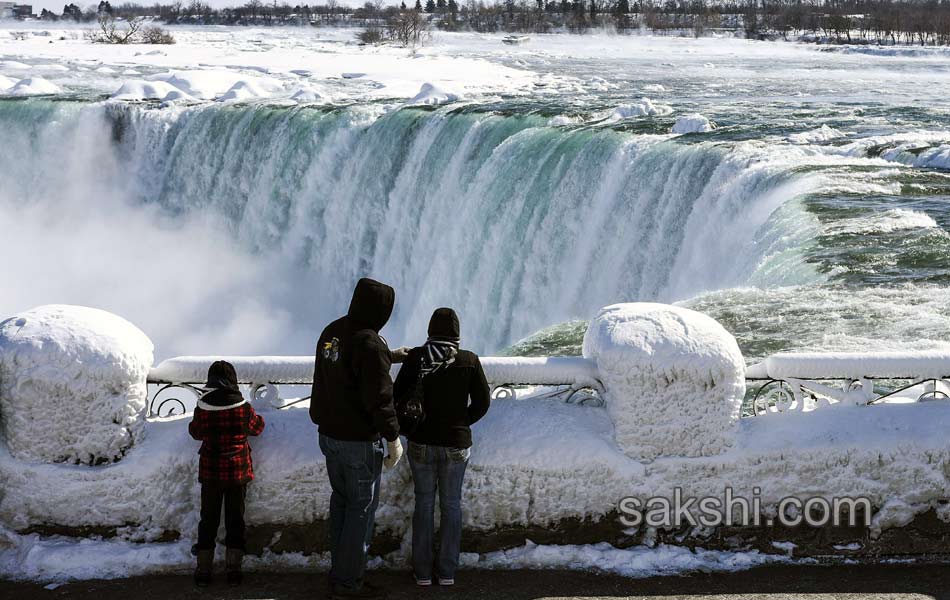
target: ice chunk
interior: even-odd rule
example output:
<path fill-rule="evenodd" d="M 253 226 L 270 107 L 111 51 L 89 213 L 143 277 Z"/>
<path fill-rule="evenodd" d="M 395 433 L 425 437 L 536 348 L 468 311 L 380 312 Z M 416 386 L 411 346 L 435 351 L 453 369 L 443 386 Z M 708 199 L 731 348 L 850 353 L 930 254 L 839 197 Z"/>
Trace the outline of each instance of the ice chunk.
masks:
<path fill-rule="evenodd" d="M 841 132 L 824 124 L 820 128 L 805 132 L 789 135 L 787 138 L 789 142 L 797 144 L 807 144 L 827 141 L 840 138 L 845 135 Z"/>
<path fill-rule="evenodd" d="M 122 318 L 97 309 L 63 305 L 48 305 L 21 313 L 0 322 L 0 426 L 11 453 L 17 458 L 50 462 L 73 462 L 91 464 L 116 461 L 133 445 L 143 431 L 143 412 L 147 395 L 146 378 L 153 359 L 153 344 L 138 328 Z"/>
<path fill-rule="evenodd" d="M 649 98 L 644 97 L 638 102 L 631 104 L 621 105 L 616 107 L 609 116 L 608 120 L 614 121 L 633 117 L 663 115 L 671 113 L 672 109 L 667 106 L 654 104 Z"/>
<path fill-rule="evenodd" d="M 703 115 L 696 113 L 691 113 L 679 117 L 673 126 L 671 131 L 675 134 L 700 133 L 712 131 L 713 127 L 709 120 Z"/>
<path fill-rule="evenodd" d="M 300 104 L 314 103 L 326 101 L 326 98 L 324 94 L 312 87 L 305 87 L 297 90 L 290 98 Z"/>

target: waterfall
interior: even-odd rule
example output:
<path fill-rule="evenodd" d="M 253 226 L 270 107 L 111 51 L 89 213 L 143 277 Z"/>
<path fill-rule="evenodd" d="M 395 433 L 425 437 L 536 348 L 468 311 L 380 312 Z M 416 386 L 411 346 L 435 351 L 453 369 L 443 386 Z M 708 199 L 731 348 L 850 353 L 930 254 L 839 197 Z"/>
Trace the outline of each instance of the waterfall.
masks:
<path fill-rule="evenodd" d="M 285 353 L 310 349 L 302 346 L 325 321 L 345 310 L 354 280 L 367 275 L 388 282 L 397 289 L 397 307 L 385 334 L 395 343 L 420 343 L 432 308 L 451 305 L 460 312 L 466 344 L 476 351 L 493 351 L 549 324 L 589 315 L 602 305 L 628 300 L 681 300 L 702 291 L 739 286 L 752 280 L 783 237 L 767 231 L 774 210 L 811 190 L 810 179 L 795 174 L 793 162 L 755 142 L 688 141 L 660 135 L 632 134 L 603 126 L 549 127 L 545 117 L 532 114 L 504 114 L 472 108 L 402 109 L 385 112 L 378 106 L 335 107 L 213 106 L 166 108 L 30 100 L 22 102 L 0 101 L 0 127 L 13 141 L 0 150 L 0 207 L 21 209 L 54 204 L 95 212 L 99 203 L 109 203 L 109 211 L 131 211 L 165 232 L 180 257 L 160 263 L 163 277 L 173 277 L 176 264 L 197 291 L 201 311 L 244 293 L 272 312 L 252 328 L 274 326 L 274 332 L 258 332 L 238 345 L 251 352 L 279 348 L 282 335 Z M 119 254 L 140 243 L 117 233 L 112 248 Z M 239 315 L 234 316 L 228 339 L 242 338 Z M 96 257 L 81 248 L 90 271 L 96 270 Z M 188 271 L 214 270 L 219 261 L 222 272 L 212 276 Z M 145 264 L 137 277 L 147 278 L 153 267 Z M 134 285 L 134 279 L 114 281 L 115 286 Z M 147 250 L 157 255 L 173 249 L 164 247 Z M 229 268 L 238 282 L 227 283 Z"/>

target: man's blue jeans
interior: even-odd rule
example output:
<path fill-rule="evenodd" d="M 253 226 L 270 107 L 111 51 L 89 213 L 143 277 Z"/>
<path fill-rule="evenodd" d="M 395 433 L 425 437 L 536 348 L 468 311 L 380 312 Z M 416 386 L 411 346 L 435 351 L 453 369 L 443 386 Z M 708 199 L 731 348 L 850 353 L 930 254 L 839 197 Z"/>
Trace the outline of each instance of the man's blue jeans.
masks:
<path fill-rule="evenodd" d="M 436 567 L 438 578 L 454 579 L 459 559 L 462 523 L 461 502 L 462 486 L 465 472 L 470 455 L 470 449 L 465 449 L 410 443 L 408 449 L 408 456 L 414 482 L 415 494 L 415 508 L 413 518 L 412 547 L 412 563 L 416 579 L 432 579 L 434 535 L 434 519 L 435 497 L 438 490 L 441 517 L 439 530 L 440 548 Z"/>
<path fill-rule="evenodd" d="M 326 467 L 332 490 L 329 515 L 329 531 L 331 558 L 330 583 L 355 590 L 361 589 L 367 560 L 367 552 L 373 535 L 375 515 L 379 500 L 380 482 L 383 458 L 382 442 L 341 441 L 321 434 L 319 438 L 320 447 L 326 458 Z"/>

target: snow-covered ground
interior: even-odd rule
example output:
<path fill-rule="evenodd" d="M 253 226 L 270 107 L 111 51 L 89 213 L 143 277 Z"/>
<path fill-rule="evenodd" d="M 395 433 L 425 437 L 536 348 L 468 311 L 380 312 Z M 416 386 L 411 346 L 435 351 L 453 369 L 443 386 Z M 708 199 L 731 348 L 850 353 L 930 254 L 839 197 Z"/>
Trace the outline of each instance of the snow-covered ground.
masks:
<path fill-rule="evenodd" d="M 172 27 L 177 44 L 157 46 L 140 45 L 114 46 L 93 44 L 82 38 L 83 27 L 35 29 L 24 39 L 13 38 L 12 30 L 0 28 L 0 95 L 53 94 L 63 91 L 86 94 L 105 94 L 117 100 L 158 100 L 172 102 L 283 100 L 290 102 L 345 102 L 361 99 L 413 99 L 414 103 L 439 103 L 468 96 L 480 97 L 492 93 L 530 93 L 538 76 L 532 72 L 450 52 L 439 46 L 414 50 L 393 46 L 359 46 L 355 38 L 356 29 L 205 27 Z"/>

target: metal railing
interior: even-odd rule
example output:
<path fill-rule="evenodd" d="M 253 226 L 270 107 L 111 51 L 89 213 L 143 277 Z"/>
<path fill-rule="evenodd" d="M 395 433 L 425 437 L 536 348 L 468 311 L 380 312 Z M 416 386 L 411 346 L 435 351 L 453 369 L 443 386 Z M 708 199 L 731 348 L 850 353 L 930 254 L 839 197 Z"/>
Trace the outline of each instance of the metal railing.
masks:
<path fill-rule="evenodd" d="M 214 360 L 225 360 L 234 365 L 240 384 L 247 386 L 251 402 L 257 404 L 264 403 L 280 410 L 307 402 L 311 396 L 284 398 L 281 394 L 281 386 L 311 386 L 315 359 L 309 356 L 262 357 L 246 356 L 185 356 L 165 360 L 150 371 L 148 381 L 153 391 L 149 397 L 147 417 L 167 417 L 185 414 L 193 410 L 194 403 L 201 394 L 208 368 Z M 603 406 L 603 389 L 596 366 L 593 362 L 581 357 L 482 357 L 481 362 L 495 399 L 545 399 L 591 406 Z"/>

